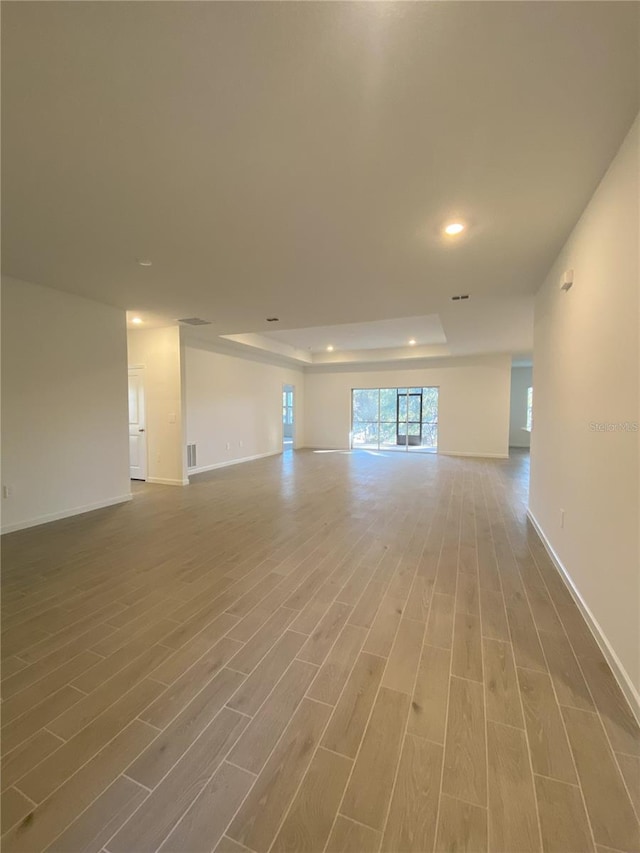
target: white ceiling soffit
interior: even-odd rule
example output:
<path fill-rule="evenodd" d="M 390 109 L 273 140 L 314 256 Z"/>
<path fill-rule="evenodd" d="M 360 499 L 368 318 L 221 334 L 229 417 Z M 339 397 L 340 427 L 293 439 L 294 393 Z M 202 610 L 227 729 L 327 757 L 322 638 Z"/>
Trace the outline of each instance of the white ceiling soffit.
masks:
<path fill-rule="evenodd" d="M 485 353 L 524 353 L 533 349 L 533 296 L 501 299 L 480 299 L 451 303 L 443 309 L 442 318 L 433 315 L 368 323 L 318 327 L 269 333 L 223 336 L 226 340 L 265 352 L 270 352 L 305 365 L 361 363 L 408 360 L 418 360 Z M 410 339 L 417 340 L 415 345 L 407 344 Z M 214 333 L 209 332 L 209 340 L 213 340 Z M 410 334 L 417 329 L 414 338 Z"/>
<path fill-rule="evenodd" d="M 481 301 L 527 297 L 536 290 L 638 113 L 638 3 L 597 2 L 450 3 L 4 3 L 2 33 L 3 261 L 4 273 L 118 306 L 173 318 L 194 316 L 212 321 L 211 335 L 273 332 L 265 318 L 278 315 L 283 330 L 439 314 L 451 350 L 490 341 L 492 348 L 529 349 L 503 324 L 491 323 Z M 460 239 L 444 239 L 441 226 L 452 218 L 468 224 Z M 447 316 L 452 294 L 471 293 L 465 314 Z"/>
<path fill-rule="evenodd" d="M 307 350 L 313 353 L 326 352 L 329 345 L 336 352 L 348 350 L 360 350 L 403 347 L 412 339 L 416 345 L 446 344 L 446 337 L 438 315 L 417 316 L 369 322 L 286 330 L 276 330 L 264 333 L 268 337 L 287 344 L 301 350 Z"/>

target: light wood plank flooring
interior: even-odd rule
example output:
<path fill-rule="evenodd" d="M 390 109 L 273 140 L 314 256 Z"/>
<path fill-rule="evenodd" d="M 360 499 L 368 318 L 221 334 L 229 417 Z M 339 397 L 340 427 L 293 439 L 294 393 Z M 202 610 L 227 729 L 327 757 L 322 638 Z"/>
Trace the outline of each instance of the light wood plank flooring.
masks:
<path fill-rule="evenodd" d="M 519 453 L 508 461 L 464 460 L 430 455 L 299 452 L 199 476 L 188 489 L 137 484 L 132 503 L 3 537 L 2 850 L 131 853 L 150 851 L 265 853 L 480 851 L 576 853 L 639 850 L 640 735 L 637 726 L 585 623 L 525 517 L 529 457 Z"/>

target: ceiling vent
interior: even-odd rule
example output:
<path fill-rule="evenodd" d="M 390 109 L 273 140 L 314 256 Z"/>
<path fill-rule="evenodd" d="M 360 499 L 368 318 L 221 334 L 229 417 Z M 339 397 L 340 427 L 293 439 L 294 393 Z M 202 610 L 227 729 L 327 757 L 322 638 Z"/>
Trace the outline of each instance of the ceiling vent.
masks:
<path fill-rule="evenodd" d="M 452 301 L 468 300 L 469 299 L 469 295 L 467 294 L 465 295 L 459 295 L 453 296 L 451 297 Z"/>
<path fill-rule="evenodd" d="M 177 322 L 193 326 L 197 326 L 210 325 L 212 321 L 208 321 L 200 318 L 186 318 L 180 319 Z"/>

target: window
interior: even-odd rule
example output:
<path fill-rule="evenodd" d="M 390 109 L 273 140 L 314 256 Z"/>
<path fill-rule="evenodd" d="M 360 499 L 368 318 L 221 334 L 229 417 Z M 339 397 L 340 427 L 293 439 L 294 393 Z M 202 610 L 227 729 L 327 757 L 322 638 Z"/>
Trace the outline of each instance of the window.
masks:
<path fill-rule="evenodd" d="M 526 424 L 526 428 L 528 431 L 532 431 L 532 410 L 533 388 L 528 386 L 527 393 L 527 403 Z"/>
<path fill-rule="evenodd" d="M 283 423 L 287 425 L 293 424 L 293 391 L 283 391 Z"/>
<path fill-rule="evenodd" d="M 437 451 L 438 413 L 438 387 L 433 387 L 407 388 L 352 389 L 352 447 L 373 449 Z"/>

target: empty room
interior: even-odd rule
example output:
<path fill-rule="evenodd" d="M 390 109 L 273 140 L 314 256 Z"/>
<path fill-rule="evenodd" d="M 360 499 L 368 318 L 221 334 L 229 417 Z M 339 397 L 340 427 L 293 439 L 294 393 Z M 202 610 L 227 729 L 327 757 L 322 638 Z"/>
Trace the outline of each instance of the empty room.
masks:
<path fill-rule="evenodd" d="M 640 4 L 636 2 L 509 2 L 446 0 L 359 2 L 2 0 L 1 568 L 1 848 L 17 853 L 640 853 Z"/>

